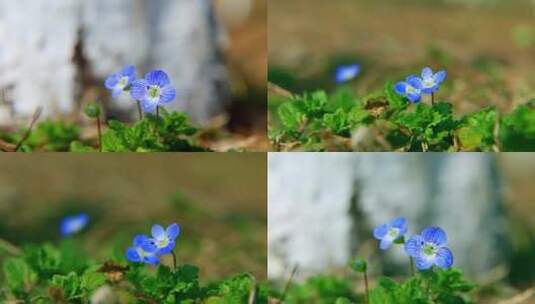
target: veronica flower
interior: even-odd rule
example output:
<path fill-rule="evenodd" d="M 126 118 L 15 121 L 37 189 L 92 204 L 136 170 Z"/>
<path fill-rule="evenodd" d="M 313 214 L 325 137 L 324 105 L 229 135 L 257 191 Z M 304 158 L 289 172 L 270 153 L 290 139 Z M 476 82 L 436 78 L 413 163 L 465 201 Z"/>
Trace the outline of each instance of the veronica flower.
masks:
<path fill-rule="evenodd" d="M 421 270 L 428 269 L 435 265 L 442 268 L 448 268 L 452 266 L 453 262 L 453 255 L 451 251 L 447 246 L 447 235 L 440 227 L 429 227 L 424 229 L 421 234 L 412 236 L 405 244 L 405 250 L 407 254 L 415 259 L 416 267 Z"/>
<path fill-rule="evenodd" d="M 106 88 L 112 92 L 112 97 L 116 98 L 124 92 L 132 83 L 136 78 L 136 70 L 134 66 L 129 65 L 125 67 L 120 71 L 111 75 L 105 80 L 105 84 Z"/>
<path fill-rule="evenodd" d="M 159 255 L 166 254 L 172 252 L 174 248 L 176 243 L 176 239 L 180 233 L 180 228 L 178 224 L 174 223 L 170 225 L 165 229 L 159 225 L 153 225 L 151 231 L 153 236 L 149 240 L 155 250 L 157 250 Z"/>
<path fill-rule="evenodd" d="M 145 112 L 153 112 L 157 107 L 170 102 L 176 98 L 176 90 L 171 84 L 169 77 L 164 71 L 158 70 L 147 73 L 145 77 L 146 78 L 137 80 L 132 83 L 131 94 L 132 98 L 141 102 L 142 107 Z"/>
<path fill-rule="evenodd" d="M 63 218 L 60 224 L 60 231 L 61 235 L 66 236 L 68 236 L 79 232 L 84 229 L 87 225 L 89 221 L 89 217 L 86 213 L 82 213 L 80 214 L 74 215 Z"/>
<path fill-rule="evenodd" d="M 361 68 L 359 64 L 353 64 L 349 65 L 340 66 L 336 69 L 335 74 L 335 78 L 337 83 L 343 83 L 351 80 L 355 78 L 360 72 Z"/>
<path fill-rule="evenodd" d="M 445 70 L 442 70 L 434 74 L 431 68 L 427 67 L 425 67 L 422 71 L 421 76 L 422 88 L 422 92 L 426 94 L 431 94 L 437 91 L 439 88 L 441 84 L 445 79 L 447 74 Z"/>
<path fill-rule="evenodd" d="M 418 77 L 414 75 L 411 75 L 404 81 L 397 83 L 394 88 L 396 93 L 409 99 L 410 102 L 414 103 L 418 103 L 421 99 L 422 91 L 423 87 L 422 80 Z"/>
<path fill-rule="evenodd" d="M 133 246 L 126 250 L 126 255 L 127 259 L 132 262 L 135 262 L 151 264 L 159 264 L 159 258 L 158 253 L 155 247 L 151 244 L 150 240 L 147 236 L 143 235 L 137 235 L 133 241 Z"/>
<path fill-rule="evenodd" d="M 374 229 L 373 234 L 376 239 L 380 240 L 380 249 L 385 250 L 391 246 L 393 242 L 402 237 L 407 233 L 408 227 L 406 219 L 402 217 L 398 217 L 385 224 L 379 225 Z"/>

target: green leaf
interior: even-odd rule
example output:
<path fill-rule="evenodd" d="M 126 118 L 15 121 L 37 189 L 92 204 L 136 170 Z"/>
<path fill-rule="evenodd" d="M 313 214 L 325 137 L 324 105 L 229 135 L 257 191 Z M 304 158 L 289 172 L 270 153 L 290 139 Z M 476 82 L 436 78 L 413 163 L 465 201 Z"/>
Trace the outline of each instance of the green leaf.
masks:
<path fill-rule="evenodd" d="M 502 151 L 513 151 L 517 152 L 524 151 L 524 152 L 535 151 L 535 105 L 531 104 L 527 104 L 518 107 L 511 113 L 502 117 L 500 127 L 499 137 L 502 143 Z"/>
<path fill-rule="evenodd" d="M 16 295 L 18 295 L 29 292 L 29 291 L 37 281 L 37 275 L 25 261 L 21 258 L 9 258 L 4 261 L 3 266 L 3 271 L 6 283 L 8 288 Z"/>

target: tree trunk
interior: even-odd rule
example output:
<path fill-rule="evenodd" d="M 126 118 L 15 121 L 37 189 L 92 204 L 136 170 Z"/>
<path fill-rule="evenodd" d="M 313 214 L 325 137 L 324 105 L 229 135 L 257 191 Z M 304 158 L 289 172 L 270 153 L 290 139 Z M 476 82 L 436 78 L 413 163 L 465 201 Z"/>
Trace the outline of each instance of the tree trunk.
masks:
<path fill-rule="evenodd" d="M 82 75 L 89 74 L 92 79 L 97 79 L 100 85 L 108 74 L 115 72 L 128 64 L 137 65 L 139 77 L 152 69 L 162 69 L 168 72 L 179 93 L 179 97 L 167 107 L 172 109 L 186 111 L 196 120 L 201 122 L 221 112 L 228 95 L 226 70 L 223 66 L 219 51 L 219 34 L 221 30 L 215 19 L 210 0 L 193 1 L 189 0 L 101 0 L 83 1 L 61 0 L 0 0 L 0 87 L 6 91 L 6 99 L 13 106 L 0 105 L 0 109 L 21 116 L 30 116 L 38 105 L 44 106 L 45 115 L 68 114 L 75 110 L 84 85 Z M 124 101 L 127 108 L 134 108 L 134 103 Z M 73 58 L 82 55 L 82 64 Z"/>

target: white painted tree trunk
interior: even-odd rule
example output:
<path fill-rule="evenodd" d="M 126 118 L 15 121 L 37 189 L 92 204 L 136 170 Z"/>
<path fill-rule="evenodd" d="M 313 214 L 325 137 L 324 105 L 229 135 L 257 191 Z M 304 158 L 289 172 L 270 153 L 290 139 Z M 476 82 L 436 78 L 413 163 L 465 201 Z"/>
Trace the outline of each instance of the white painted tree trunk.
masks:
<path fill-rule="evenodd" d="M 99 0 L 83 1 L 61 0 L 0 0 L 0 88 L 5 89 L 15 115 L 28 116 L 40 105 L 44 107 L 45 115 L 70 113 L 75 107 L 80 87 L 76 75 L 81 72 L 73 59 L 77 43 L 81 43 L 83 55 L 88 63 L 91 76 L 102 80 L 109 74 L 130 63 L 138 66 L 140 76 L 152 69 L 160 68 L 166 70 L 179 91 L 180 97 L 167 107 L 188 112 L 198 121 L 204 121 L 221 111 L 228 94 L 226 81 L 227 75 L 219 54 L 219 35 L 221 31 L 215 19 L 210 0 Z M 130 107 L 134 103 L 124 105 Z"/>
<path fill-rule="evenodd" d="M 288 270 L 297 264 L 303 277 L 335 267 L 343 267 L 370 236 L 372 228 L 397 216 L 405 216 L 409 221 L 409 233 L 418 233 L 428 225 L 439 225 L 448 232 L 451 247 L 455 255 L 455 265 L 461 267 L 474 277 L 483 276 L 503 261 L 503 252 L 490 249 L 505 247 L 503 215 L 500 211 L 499 182 L 494 168 L 495 160 L 493 156 L 477 154 L 436 155 L 379 153 L 353 154 L 336 153 L 318 154 L 277 153 L 269 155 L 268 224 L 268 277 L 273 278 L 282 278 L 288 275 Z M 406 268 L 407 260 L 400 250 L 387 251 L 387 262 Z M 373 251 L 380 257 L 378 248 Z"/>

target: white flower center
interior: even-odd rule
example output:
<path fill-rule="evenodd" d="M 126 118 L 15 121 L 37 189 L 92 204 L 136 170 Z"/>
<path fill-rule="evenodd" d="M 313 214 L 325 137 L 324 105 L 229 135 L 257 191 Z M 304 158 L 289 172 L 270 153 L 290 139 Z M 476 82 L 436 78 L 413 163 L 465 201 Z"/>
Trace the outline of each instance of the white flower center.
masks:
<path fill-rule="evenodd" d="M 168 238 L 164 238 L 162 239 L 158 239 L 157 238 L 156 243 L 159 248 L 163 248 L 167 247 L 170 242 Z"/>
<path fill-rule="evenodd" d="M 154 86 L 149 87 L 148 91 L 148 95 L 150 99 L 155 100 L 156 100 L 160 97 L 161 93 L 161 89 L 159 86 L 153 85 Z"/>
<path fill-rule="evenodd" d="M 414 94 L 418 93 L 416 89 L 413 87 L 409 85 L 408 87 L 407 85 L 406 92 L 408 94 Z"/>
<path fill-rule="evenodd" d="M 437 248 L 434 244 L 428 243 L 427 243 L 423 246 L 422 250 L 423 254 L 428 257 L 432 257 L 435 256 L 438 250 L 438 246 Z"/>
<path fill-rule="evenodd" d="M 434 86 L 435 84 L 434 80 L 431 78 L 427 78 L 423 80 L 423 83 L 424 87 L 429 88 Z"/>
<path fill-rule="evenodd" d="M 117 85 L 119 88 L 123 89 L 128 85 L 129 79 L 127 76 L 122 76 L 124 77 L 121 77 Z"/>
<path fill-rule="evenodd" d="M 388 230 L 388 234 L 389 238 L 394 239 L 396 239 L 398 237 L 399 233 L 399 229 L 397 228 L 391 228 Z"/>

